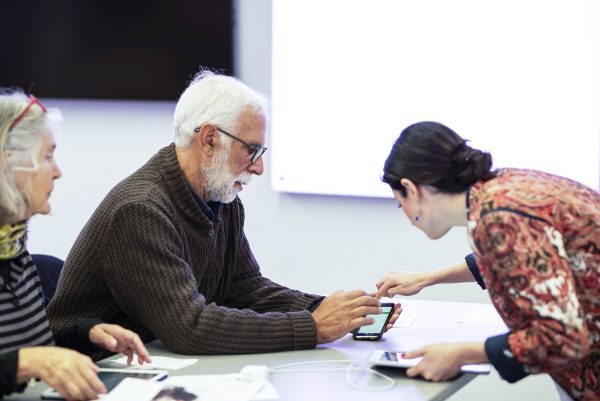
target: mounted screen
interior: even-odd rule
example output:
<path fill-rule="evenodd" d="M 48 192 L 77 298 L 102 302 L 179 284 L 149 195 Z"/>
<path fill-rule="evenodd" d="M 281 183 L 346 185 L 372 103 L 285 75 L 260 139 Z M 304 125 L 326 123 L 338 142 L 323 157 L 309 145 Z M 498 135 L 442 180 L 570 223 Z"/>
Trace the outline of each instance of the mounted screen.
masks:
<path fill-rule="evenodd" d="M 233 62 L 232 1 L 144 0 L 57 0 L 53 1 L 11 0 L 2 4 L 0 31 L 0 52 L 2 59 L 0 66 L 0 86 L 18 86 L 41 97 L 70 98 L 123 99 L 176 100 L 200 66 L 231 74 Z"/>

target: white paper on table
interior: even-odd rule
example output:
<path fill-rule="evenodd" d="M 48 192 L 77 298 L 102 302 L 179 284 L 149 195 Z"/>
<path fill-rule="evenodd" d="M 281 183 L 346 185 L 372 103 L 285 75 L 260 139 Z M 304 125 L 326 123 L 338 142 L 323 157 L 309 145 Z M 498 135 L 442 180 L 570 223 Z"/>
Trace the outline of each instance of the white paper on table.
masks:
<path fill-rule="evenodd" d="M 182 387 L 194 393 L 203 393 L 204 397 L 201 401 L 222 401 L 273 400 L 279 399 L 279 394 L 275 388 L 269 381 L 264 382 L 247 382 L 240 380 L 240 376 L 237 372 L 233 374 L 213 375 L 197 375 L 175 376 L 170 377 L 165 380 L 165 386 Z"/>
<path fill-rule="evenodd" d="M 224 375 L 207 375 L 177 376 L 158 382 L 132 378 L 126 378 L 117 385 L 109 394 L 102 396 L 100 401 L 138 401 L 169 400 L 176 399 L 172 391 L 182 391 L 196 396 L 195 401 L 229 401 L 274 400 L 279 399 L 279 394 L 269 381 L 256 381 L 250 382 L 239 380 L 239 374 L 226 374 Z"/>
<path fill-rule="evenodd" d="M 130 401 L 150 401 L 157 395 L 164 385 L 162 382 L 155 382 L 147 380 L 128 377 L 124 379 L 109 393 L 101 397 L 101 401 L 121 401 L 125 400 Z"/>
<path fill-rule="evenodd" d="M 396 321 L 393 326 L 395 328 L 406 328 L 412 325 L 414 321 L 420 313 L 420 311 L 410 308 L 412 309 L 403 309 L 399 317 Z"/>
<path fill-rule="evenodd" d="M 479 323 L 495 325 L 500 325 L 505 326 L 505 324 L 495 309 L 491 306 L 487 306 L 485 307 L 476 309 L 472 311 L 458 320 L 458 323 Z"/>
<path fill-rule="evenodd" d="M 128 368 L 141 369 L 154 369 L 177 370 L 194 364 L 199 360 L 192 358 L 177 358 L 161 356 L 151 356 L 152 362 L 141 365 L 137 364 L 137 357 L 135 357 L 131 365 L 127 365 L 127 356 L 121 357 L 110 361 L 114 363 L 128 366 Z"/>

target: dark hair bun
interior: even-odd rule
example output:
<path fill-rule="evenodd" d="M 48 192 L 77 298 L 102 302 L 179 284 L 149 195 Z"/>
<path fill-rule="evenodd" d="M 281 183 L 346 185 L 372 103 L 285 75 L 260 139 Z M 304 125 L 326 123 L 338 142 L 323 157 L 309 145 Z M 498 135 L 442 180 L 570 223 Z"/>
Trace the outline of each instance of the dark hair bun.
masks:
<path fill-rule="evenodd" d="M 461 145 L 459 145 L 452 156 L 452 161 L 455 166 L 455 179 L 458 184 L 469 186 L 478 181 L 489 179 L 492 165 L 492 158 L 490 153 L 475 149 L 467 145 L 465 140 Z"/>

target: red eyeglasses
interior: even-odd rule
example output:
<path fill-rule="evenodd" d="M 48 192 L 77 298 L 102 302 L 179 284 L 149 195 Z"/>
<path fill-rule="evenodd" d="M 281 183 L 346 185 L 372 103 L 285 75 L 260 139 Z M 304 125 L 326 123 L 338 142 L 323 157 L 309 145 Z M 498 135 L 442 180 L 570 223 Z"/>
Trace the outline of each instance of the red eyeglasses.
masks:
<path fill-rule="evenodd" d="M 37 98 L 32 95 L 29 96 L 29 101 L 26 106 L 17 116 L 10 125 L 9 130 L 15 127 L 24 117 L 27 112 L 32 106 L 32 105 L 36 104 L 44 111 L 42 112 L 47 112 L 47 110 L 43 105 Z"/>

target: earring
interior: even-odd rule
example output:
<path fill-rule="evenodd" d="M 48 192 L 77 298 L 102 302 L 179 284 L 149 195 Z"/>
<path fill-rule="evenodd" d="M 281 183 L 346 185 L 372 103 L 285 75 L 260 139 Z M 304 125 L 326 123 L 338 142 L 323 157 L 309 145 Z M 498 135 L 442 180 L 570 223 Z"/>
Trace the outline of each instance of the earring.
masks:
<path fill-rule="evenodd" d="M 417 215 L 415 218 L 415 220 L 417 223 L 420 219 L 420 216 Z"/>

